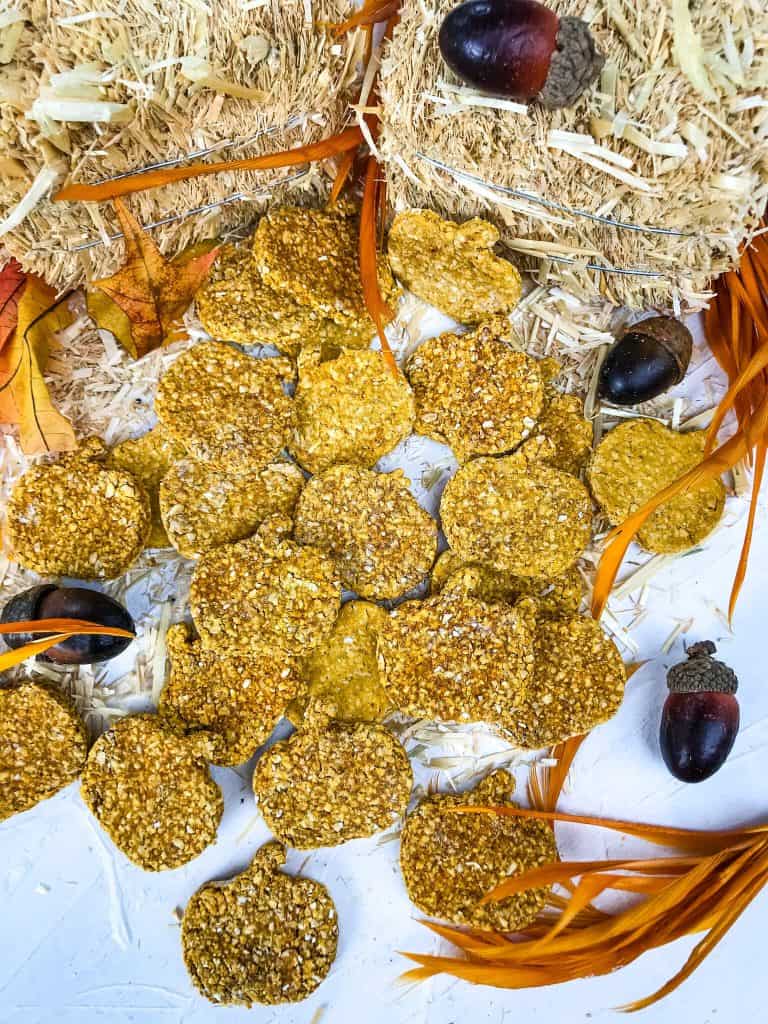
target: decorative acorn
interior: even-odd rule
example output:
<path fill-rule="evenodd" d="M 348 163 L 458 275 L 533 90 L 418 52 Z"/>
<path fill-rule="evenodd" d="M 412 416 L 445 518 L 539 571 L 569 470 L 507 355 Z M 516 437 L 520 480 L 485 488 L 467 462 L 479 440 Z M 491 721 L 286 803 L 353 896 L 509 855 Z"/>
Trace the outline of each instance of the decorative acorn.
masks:
<path fill-rule="evenodd" d="M 58 587 L 54 583 L 34 587 L 19 593 L 9 600 L 0 615 L 0 622 L 4 624 L 18 622 L 62 618 L 76 619 L 134 632 L 134 622 L 127 610 L 115 600 L 100 591 L 82 587 Z M 107 661 L 122 653 L 131 642 L 130 638 L 88 634 L 73 636 L 37 656 L 38 660 L 64 664 L 92 664 Z M 2 636 L 9 649 L 16 649 L 41 638 L 28 633 L 13 633 Z"/>
<path fill-rule="evenodd" d="M 629 327 L 608 353 L 600 369 L 597 396 L 613 404 L 627 406 L 651 400 L 682 381 L 690 362 L 693 343 L 691 332 L 679 321 L 667 315 L 649 318 Z"/>
<path fill-rule="evenodd" d="M 660 731 L 660 746 L 665 763 L 674 776 L 684 782 L 700 782 L 712 776 L 723 765 L 733 746 L 739 727 L 739 707 L 735 695 L 738 684 L 736 675 L 728 666 L 712 657 L 716 650 L 715 644 L 709 640 L 693 644 L 687 651 L 688 660 L 672 667 L 667 674 L 668 695 L 663 710 Z"/>
<path fill-rule="evenodd" d="M 439 47 L 445 62 L 458 77 L 481 91 L 525 102 L 535 100 L 550 109 L 571 106 L 597 77 L 604 63 L 604 57 L 599 51 L 586 23 L 581 19 L 569 16 L 559 17 L 554 11 L 535 0 L 468 0 L 446 14 L 439 33 Z"/>

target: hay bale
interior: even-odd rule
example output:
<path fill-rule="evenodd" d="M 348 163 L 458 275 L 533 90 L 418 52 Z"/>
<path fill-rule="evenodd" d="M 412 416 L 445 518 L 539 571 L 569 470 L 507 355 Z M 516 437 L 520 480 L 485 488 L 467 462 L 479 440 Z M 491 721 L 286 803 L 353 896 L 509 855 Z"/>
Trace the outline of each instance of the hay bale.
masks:
<path fill-rule="evenodd" d="M 265 0 L 262 6 L 237 0 L 77 0 L 31 0 L 19 6 L 23 20 L 0 27 L 0 169 L 4 184 L 0 198 L 0 247 L 61 290 L 114 271 L 122 259 L 121 242 L 76 251 L 77 246 L 118 230 L 110 205 L 60 203 L 44 198 L 19 225 L 3 234 L 2 223 L 41 172 L 60 185 L 65 180 L 90 182 L 217 145 L 225 140 L 257 137 L 247 144 L 222 149 L 210 159 L 259 155 L 318 140 L 341 129 L 362 48 L 360 31 L 337 41 L 323 26 L 349 14 L 350 0 Z M 254 197 L 158 228 L 154 235 L 165 253 L 174 254 L 192 241 L 223 234 L 249 220 L 265 205 L 265 188 L 291 175 L 290 170 L 219 175 L 171 185 L 131 198 L 130 207 L 143 224 L 218 202 L 236 192 L 255 192 Z M 289 187 L 292 196 L 323 191 L 326 178 L 316 168 Z"/>
<path fill-rule="evenodd" d="M 426 205 L 456 219 L 481 214 L 498 224 L 505 244 L 543 284 L 562 285 L 580 295 L 600 293 L 618 305 L 699 308 L 706 302 L 709 280 L 733 266 L 741 240 L 755 230 L 768 196 L 768 75 L 768 7 L 760 0 L 699 0 L 688 8 L 688 0 L 606 0 L 554 0 L 548 4 L 561 13 L 585 17 L 607 59 L 600 82 L 568 110 L 553 111 L 496 102 L 462 87 L 442 61 L 437 42 L 441 20 L 456 0 L 406 0 L 400 22 L 384 54 L 381 91 L 384 127 L 379 146 L 387 163 L 388 195 L 395 209 Z M 605 220 L 641 226 L 642 230 L 620 227 Z M 611 268 L 613 272 L 590 271 L 589 265 Z"/>

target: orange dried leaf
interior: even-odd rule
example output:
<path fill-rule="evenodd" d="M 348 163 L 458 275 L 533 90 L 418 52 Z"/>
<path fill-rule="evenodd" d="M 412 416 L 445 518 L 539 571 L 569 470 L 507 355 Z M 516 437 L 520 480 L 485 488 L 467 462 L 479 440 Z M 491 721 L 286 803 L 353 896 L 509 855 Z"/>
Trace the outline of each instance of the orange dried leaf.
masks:
<path fill-rule="evenodd" d="M 113 331 L 118 339 L 134 358 L 139 358 L 161 345 L 179 339 L 179 321 L 206 278 L 218 253 L 218 248 L 193 255 L 181 263 L 168 261 L 163 257 L 149 233 L 144 231 L 120 200 L 116 200 L 115 207 L 124 237 L 126 258 L 124 266 L 111 277 L 93 283 L 92 287 L 99 290 L 121 310 L 125 318 L 125 324 L 109 314 L 109 307 L 89 302 L 89 310 L 99 326 Z M 106 314 L 100 321 L 99 312 Z"/>
<path fill-rule="evenodd" d="M 15 332 L 18 320 L 18 306 L 26 281 L 26 276 L 17 262 L 11 259 L 0 272 L 0 351 Z"/>

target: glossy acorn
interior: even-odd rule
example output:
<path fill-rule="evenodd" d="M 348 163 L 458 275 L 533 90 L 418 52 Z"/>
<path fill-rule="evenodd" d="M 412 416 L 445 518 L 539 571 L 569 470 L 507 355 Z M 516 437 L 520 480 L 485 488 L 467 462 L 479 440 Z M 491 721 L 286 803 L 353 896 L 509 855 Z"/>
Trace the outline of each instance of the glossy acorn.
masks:
<path fill-rule="evenodd" d="M 691 645 L 688 651 L 688 660 L 670 668 L 667 677 L 669 692 L 663 708 L 660 732 L 661 752 L 667 767 L 674 776 L 684 782 L 701 782 L 715 774 L 727 759 L 738 733 L 740 716 L 738 703 L 735 696 L 738 684 L 735 673 L 723 663 L 712 658 L 717 648 L 710 640 Z"/>
<path fill-rule="evenodd" d="M 54 584 L 47 584 L 28 589 L 14 596 L 8 601 L 0 615 L 0 622 L 7 623 L 55 618 L 79 619 L 134 632 L 134 620 L 121 604 L 102 592 L 82 587 L 59 587 Z M 64 664 L 92 664 L 107 661 L 122 653 L 131 644 L 131 638 L 93 635 L 79 635 L 68 639 L 37 656 L 38 660 Z M 40 638 L 45 634 L 14 633 L 2 636 L 8 647 L 15 649 Z"/>
<path fill-rule="evenodd" d="M 646 319 L 630 327 L 609 351 L 599 371 L 598 397 L 615 405 L 628 406 L 651 400 L 682 381 L 690 362 L 693 344 L 691 333 L 680 321 L 668 316 L 659 316 Z"/>
<path fill-rule="evenodd" d="M 561 18 L 549 8 L 535 0 L 468 0 L 446 14 L 439 33 L 439 46 L 444 61 L 460 79 L 481 91 L 524 102 L 536 100 L 549 109 L 571 106 L 597 77 L 605 61 L 583 19 L 567 16 Z"/>

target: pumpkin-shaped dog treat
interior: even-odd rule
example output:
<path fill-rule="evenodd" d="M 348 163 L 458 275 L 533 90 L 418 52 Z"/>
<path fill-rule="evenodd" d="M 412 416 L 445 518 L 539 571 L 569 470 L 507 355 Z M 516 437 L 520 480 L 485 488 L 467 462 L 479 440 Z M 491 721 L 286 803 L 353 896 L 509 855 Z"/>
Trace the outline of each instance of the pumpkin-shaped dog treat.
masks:
<path fill-rule="evenodd" d="M 450 446 L 461 463 L 475 456 L 502 453 L 513 449 L 531 433 L 543 407 L 544 384 L 536 361 L 524 353 L 516 350 L 500 337 L 491 323 L 462 335 L 447 333 L 425 341 L 410 358 L 405 370 L 416 397 L 417 409 L 416 431 Z"/>
<path fill-rule="evenodd" d="M 445 488 L 440 509 L 443 528 L 451 548 L 464 561 L 489 565 L 496 570 L 521 576 L 542 577 L 557 576 L 572 566 L 591 540 L 592 506 L 587 490 L 577 478 L 545 464 L 527 459 L 521 452 L 500 459 L 480 458 L 462 466 Z"/>
<path fill-rule="evenodd" d="M 400 864 L 410 899 L 425 913 L 455 923 L 475 928 L 511 932 L 523 928 L 532 922 L 545 904 L 547 888 L 531 889 L 504 899 L 483 904 L 482 900 L 491 890 L 509 877 L 558 859 L 553 831 L 545 822 L 491 814 L 452 813 L 455 808 L 497 806 L 507 803 L 514 790 L 514 778 L 501 769 L 492 773 L 470 791 L 459 794 L 432 794 L 423 799 L 405 821 L 401 838 Z"/>
<path fill-rule="evenodd" d="M 335 559 L 345 587 L 366 598 L 387 599 L 398 597 L 419 584 L 431 568 L 437 549 L 437 524 L 410 493 L 408 481 L 400 470 L 385 474 L 355 466 L 338 465 L 311 479 L 305 487 L 296 509 L 296 537 L 304 543 L 316 545 Z"/>
<path fill-rule="evenodd" d="M 48 798 L 75 780 L 82 770 L 87 755 L 87 740 L 85 728 L 71 700 L 51 687 L 35 682 L 27 682 L 17 686 L 0 687 L 0 821 L 25 810 Z"/>
<path fill-rule="evenodd" d="M 9 537 L 15 556 L 22 565 L 43 575 L 77 577 L 83 579 L 112 579 L 124 573 L 137 558 L 148 539 L 151 523 L 150 499 L 134 476 L 122 470 L 104 466 L 107 449 L 98 438 L 90 438 L 74 453 L 60 457 L 57 462 L 35 464 L 16 482 L 7 510 Z"/>
<path fill-rule="evenodd" d="M 261 757 L 254 772 L 253 785 L 261 813 L 270 828 L 281 841 L 300 849 L 338 845 L 354 838 L 370 836 L 391 826 L 405 811 L 409 800 L 413 779 L 410 763 L 402 744 L 383 726 L 368 722 L 343 722 L 330 718 L 333 708 L 314 703 L 308 707 L 302 726 L 288 739 L 277 743 Z"/>
<path fill-rule="evenodd" d="M 177 868 L 195 858 L 214 841 L 223 810 L 223 800 L 220 790 L 210 775 L 207 762 L 212 752 L 212 744 L 205 734 L 181 736 L 155 715 L 137 715 L 122 719 L 99 738 L 91 749 L 81 782 L 83 800 L 115 844 L 132 862 L 146 870 L 155 871 Z"/>
<path fill-rule="evenodd" d="M 218 342 L 203 342 L 184 352 L 160 379 L 155 400 L 155 411 L 167 434 L 184 446 L 194 458 L 211 461 L 221 466 L 260 468 L 275 459 L 288 440 L 293 420 L 293 402 L 283 391 L 283 381 L 293 378 L 293 368 L 289 361 L 283 358 L 259 359 L 249 356 L 234 346 Z"/>
<path fill-rule="evenodd" d="M 169 678 L 160 696 L 158 712 L 163 719 L 179 730 L 190 734 L 203 731 L 209 736 L 212 745 L 211 760 L 217 764 L 235 766 L 247 761 L 260 745 L 267 740 L 301 685 L 295 663 L 265 646 L 261 652 L 242 654 L 205 650 L 198 640 L 193 639 L 189 628 L 183 624 L 171 626 L 167 634 L 167 649 L 171 664 Z"/>
<path fill-rule="evenodd" d="M 414 418 L 414 398 L 408 383 L 402 375 L 393 373 L 386 364 L 380 352 L 371 350 L 342 352 L 337 358 L 320 362 L 319 350 L 299 360 L 299 379 L 295 395 L 296 423 L 290 449 L 304 468 L 313 473 L 320 473 L 335 464 L 342 463 L 371 467 L 412 432 Z"/>
<path fill-rule="evenodd" d="M 314 880 L 292 876 L 279 870 L 285 861 L 285 848 L 274 841 L 262 847 L 244 872 L 229 881 L 207 883 L 192 896 L 183 915 L 181 932 L 184 961 L 194 986 L 213 1004 L 230 1005 L 276 1004 L 301 1001 L 310 995 L 328 974 L 336 955 L 338 928 L 336 909 L 327 888 Z"/>
<path fill-rule="evenodd" d="M 107 463 L 109 467 L 126 471 L 134 476 L 145 489 L 150 499 L 152 514 L 152 525 L 147 544 L 148 548 L 166 548 L 171 545 L 162 521 L 159 500 L 159 492 L 162 481 L 174 463 L 185 456 L 185 450 L 181 445 L 167 437 L 160 427 L 156 427 L 138 438 L 126 440 L 115 445 L 109 453 Z"/>
<path fill-rule="evenodd" d="M 332 559 L 317 547 L 303 545 L 291 538 L 292 522 L 285 517 L 274 516 L 264 522 L 255 535 L 235 544 L 223 545 L 204 554 L 198 562 L 191 581 L 190 600 L 192 615 L 204 648 L 217 651 L 259 652 L 265 645 L 274 647 L 292 657 L 304 656 L 330 634 L 340 607 L 341 587 L 337 569 Z"/>
<path fill-rule="evenodd" d="M 653 420 L 638 419 L 625 422 L 612 430 L 604 437 L 593 454 L 588 470 L 588 481 L 597 502 L 613 524 L 618 524 L 641 507 L 658 492 L 691 469 L 703 459 L 706 431 L 697 431 L 681 434 Z M 700 543 L 719 523 L 724 509 L 725 489 L 720 479 L 713 479 L 698 487 L 679 494 L 659 507 L 638 531 L 638 542 L 651 552 L 670 554 L 686 550 Z"/>
<path fill-rule="evenodd" d="M 397 214 L 389 233 L 387 252 L 392 270 L 398 280 L 417 296 L 463 324 L 476 324 L 496 314 L 507 312 L 516 306 L 522 294 L 521 276 L 513 264 L 496 256 L 492 249 L 499 238 L 499 231 L 487 221 L 477 218 L 458 224 L 441 218 L 431 210 L 412 210 Z"/>
<path fill-rule="evenodd" d="M 184 459 L 172 466 L 160 485 L 160 512 L 171 543 L 184 557 L 195 558 L 213 548 L 245 538 L 254 532 L 264 520 L 275 514 L 292 515 L 304 482 L 304 476 L 299 468 L 290 461 L 279 461 L 257 468 L 223 469 L 213 463 Z"/>
<path fill-rule="evenodd" d="M 502 604 L 489 604 L 447 587 L 440 594 L 422 601 L 406 601 L 397 608 L 382 627 L 379 638 L 379 656 L 381 675 L 392 706 L 411 716 L 451 722 L 485 722 L 505 726 L 523 697 L 533 665 L 533 647 L 531 625 L 527 612 Z"/>

